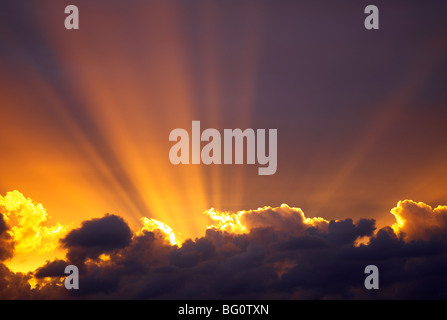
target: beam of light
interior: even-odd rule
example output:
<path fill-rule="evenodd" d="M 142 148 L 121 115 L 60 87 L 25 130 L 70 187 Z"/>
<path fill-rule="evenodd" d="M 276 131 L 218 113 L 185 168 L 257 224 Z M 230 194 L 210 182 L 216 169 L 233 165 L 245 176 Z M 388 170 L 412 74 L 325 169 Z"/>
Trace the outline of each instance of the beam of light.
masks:
<path fill-rule="evenodd" d="M 198 235 L 203 219 L 201 215 L 191 215 L 209 207 L 204 183 L 205 179 L 200 167 L 177 168 L 171 165 L 167 156 L 169 148 L 168 136 L 170 130 L 189 122 L 195 118 L 191 85 L 183 38 L 179 6 L 162 3 L 149 5 L 145 2 L 125 7 L 135 18 L 132 24 L 116 23 L 122 13 L 118 10 L 111 10 L 104 16 L 103 6 L 93 4 L 84 11 L 101 18 L 95 20 L 83 19 L 86 32 L 80 32 L 68 40 L 66 30 L 53 27 L 59 23 L 60 14 L 56 3 L 44 4 L 46 18 L 38 21 L 30 33 L 48 52 L 48 58 L 30 56 L 3 77 L 1 83 L 6 84 L 8 89 L 16 85 L 12 93 L 5 90 L 2 95 L 9 104 L 6 110 L 11 116 L 0 119 L 0 131 L 12 141 L 2 141 L 0 146 L 7 145 L 9 161 L 2 162 L 2 170 L 7 171 L 18 159 L 23 162 L 19 170 L 31 172 L 33 177 L 13 173 L 1 183 L 4 189 L 13 183 L 20 189 L 33 194 L 54 189 L 53 197 L 47 191 L 45 203 L 52 207 L 60 199 L 70 199 L 53 211 L 64 215 L 63 219 L 80 221 L 87 216 L 95 216 L 111 211 L 127 217 L 136 225 L 142 215 L 162 219 L 185 234 Z M 146 31 L 149 39 L 145 44 L 135 41 L 135 47 L 119 46 L 132 32 L 123 33 L 122 29 L 135 27 Z M 31 113 L 39 109 L 43 117 L 47 116 L 47 123 L 25 121 L 23 116 Z M 16 135 L 3 128 L 3 124 L 15 122 L 15 117 L 27 125 L 12 127 Z M 104 28 L 117 37 L 103 37 Z M 21 75 L 27 79 L 25 85 L 20 81 Z M 19 42 L 10 47 L 23 45 Z M 26 148 L 16 148 L 24 144 Z M 27 19 L 23 17 L 25 27 Z"/>
<path fill-rule="evenodd" d="M 262 29 L 262 4 L 238 4 L 237 10 L 241 12 L 244 23 L 238 27 L 237 32 L 231 32 L 232 45 L 240 47 L 238 59 L 231 59 L 231 65 L 225 65 L 221 58 L 224 53 L 219 45 L 223 37 L 228 36 L 222 28 L 222 23 L 226 16 L 222 14 L 218 2 L 208 1 L 198 7 L 198 19 L 201 25 L 208 26 L 200 30 L 201 39 L 197 52 L 202 65 L 199 84 L 197 86 L 201 93 L 196 99 L 196 103 L 200 106 L 201 118 L 209 127 L 220 128 L 230 121 L 233 128 L 251 128 L 255 108 L 254 102 L 256 93 L 257 75 L 259 64 Z M 210 206 L 221 209 L 240 207 L 244 198 L 246 169 L 242 166 L 232 166 L 231 176 L 220 167 L 211 167 L 207 178 L 207 183 Z M 231 82 L 222 80 L 228 78 L 228 74 L 231 74 Z M 229 185 L 231 189 L 230 193 L 226 190 Z M 227 116 L 231 114 L 231 120 Z"/>
<path fill-rule="evenodd" d="M 67 47 L 56 45 L 62 34 L 49 33 L 54 37 L 52 43 L 59 61 L 78 61 L 80 65 L 85 66 L 75 70 L 66 70 L 74 75 L 67 84 L 79 97 L 79 104 L 66 108 L 78 126 L 87 120 L 91 131 L 84 133 L 97 158 L 106 169 L 107 179 L 119 187 L 118 194 L 135 209 L 126 214 L 134 217 L 150 215 L 158 217 L 171 217 L 177 221 L 176 216 L 183 213 L 172 205 L 182 196 L 173 183 L 177 179 L 171 173 L 164 148 L 167 143 L 163 125 L 169 122 L 161 110 L 168 106 L 175 106 L 176 111 L 175 115 L 186 119 L 191 118 L 188 93 L 183 63 L 182 50 L 177 41 L 170 47 L 167 54 L 156 64 L 142 60 L 144 54 L 153 48 L 143 47 L 141 57 L 123 47 L 117 49 L 115 39 L 106 39 L 98 44 L 96 36 L 86 34 L 80 47 L 76 41 L 70 43 Z M 179 39 L 176 12 L 169 6 L 161 6 L 150 12 L 148 7 L 144 7 L 136 14 L 135 22 L 138 26 L 146 15 L 153 16 L 152 23 L 158 23 L 161 31 L 154 40 L 160 40 L 164 37 Z M 189 179 L 190 185 L 187 192 L 194 192 L 197 205 L 205 206 L 199 171 L 193 167 L 195 174 Z M 115 12 L 110 17 L 106 17 L 100 21 L 111 33 L 120 34 L 113 15 L 119 13 Z M 153 77 L 158 77 L 158 83 L 153 86 L 159 90 L 156 94 L 144 86 Z M 107 48 L 115 48 L 105 57 L 101 56 Z M 114 76 L 110 77 L 102 71 L 107 69 Z M 161 21 L 157 17 L 172 17 Z M 174 95 L 168 94 L 168 89 L 174 91 Z M 171 197 L 173 201 L 165 201 L 166 197 Z M 85 26 L 95 31 L 95 26 Z M 136 61 L 129 59 L 133 55 Z M 193 226 L 185 224 L 188 229 Z M 94 68 L 86 67 L 95 64 Z M 100 8 L 92 8 L 93 12 Z"/>
<path fill-rule="evenodd" d="M 341 167 L 331 180 L 331 182 L 323 193 L 325 195 L 319 199 L 314 209 L 314 214 L 317 215 L 334 196 L 341 187 L 350 177 L 386 132 L 395 122 L 399 120 L 399 117 L 411 103 L 412 99 L 423 87 L 430 76 L 443 61 L 447 48 L 444 44 L 439 50 L 434 49 L 439 47 L 439 39 L 442 35 L 438 34 L 428 41 L 428 45 L 426 46 L 419 63 L 415 65 L 409 77 L 395 90 L 390 98 L 377 108 L 379 110 L 375 115 L 370 125 L 359 138 L 358 142 Z"/>
<path fill-rule="evenodd" d="M 239 207 L 244 195 L 245 166 L 232 166 L 232 175 L 227 175 L 228 168 L 195 166 L 177 167 L 171 165 L 168 158 L 170 130 L 178 127 L 189 128 L 192 120 L 202 119 L 210 127 L 221 128 L 229 108 L 237 117 L 231 119 L 234 127 L 251 128 L 259 55 L 261 6 L 242 5 L 238 14 L 241 25 L 228 33 L 222 26 L 227 17 L 215 2 L 196 4 L 198 26 L 208 26 L 197 31 L 184 14 L 184 4 L 142 1 L 121 7 L 117 2 L 105 12 L 101 4 L 84 4 L 81 30 L 69 33 L 63 28 L 57 28 L 64 5 L 53 2 L 42 4 L 41 11 L 46 15 L 34 15 L 31 11 L 18 16 L 24 29 L 10 31 L 11 47 L 26 53 L 18 62 L 6 67 L 0 83 L 7 87 L 2 94 L 9 114 L 0 121 L 0 133 L 11 137 L 11 141 L 1 141 L 0 146 L 9 150 L 7 158 L 0 160 L 2 170 L 8 179 L 1 182 L 3 190 L 9 190 L 12 180 L 16 188 L 39 198 L 66 223 L 77 223 L 86 218 L 112 211 L 129 219 L 133 225 L 138 225 L 141 216 L 164 221 L 186 237 L 200 236 L 207 219 L 199 213 L 211 207 Z M 239 45 L 233 52 L 238 55 L 228 67 L 228 59 L 222 59 L 221 44 L 215 35 L 232 36 Z M 10 174 L 18 158 L 21 163 L 16 169 L 30 174 Z M 222 79 L 228 79 L 228 72 L 234 73 L 233 80 L 222 83 Z M 133 16 L 131 23 L 122 21 L 122 16 Z M 20 127 L 8 125 L 17 119 L 22 122 Z M 136 30 L 144 30 L 144 42 L 140 35 Z M 31 48 L 26 39 L 34 38 Z"/>

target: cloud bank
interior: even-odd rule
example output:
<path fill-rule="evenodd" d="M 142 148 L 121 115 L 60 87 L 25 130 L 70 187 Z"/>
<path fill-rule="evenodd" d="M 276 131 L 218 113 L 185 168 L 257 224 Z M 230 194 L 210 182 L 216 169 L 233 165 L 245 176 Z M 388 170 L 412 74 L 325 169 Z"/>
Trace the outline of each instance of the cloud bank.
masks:
<path fill-rule="evenodd" d="M 407 200 L 399 202 L 390 212 L 396 217 L 396 224 L 377 230 L 374 219 L 361 219 L 357 221 L 350 219 L 328 221 L 322 218 L 306 218 L 302 210 L 284 205 L 275 208 L 267 207 L 234 213 L 209 210 L 210 224 L 203 237 L 187 240 L 181 244 L 173 244 L 167 225 L 152 223 L 152 227 L 148 226 L 150 219 L 143 220 L 142 230 L 132 231 L 122 217 L 110 214 L 83 222 L 80 226 L 69 231 L 60 238 L 58 245 L 66 250 L 65 258 L 49 261 L 38 269 L 28 273 L 14 273 L 1 263 L 14 255 L 14 243 L 10 227 L 5 218 L 5 207 L 1 205 L 0 226 L 0 298 L 7 299 L 445 299 L 447 279 L 444 273 L 447 266 L 447 207 L 440 206 L 434 209 L 423 203 Z M 67 290 L 63 285 L 65 265 L 76 264 L 80 271 L 79 290 Z M 364 268 L 370 264 L 376 265 L 380 272 L 380 290 L 366 290 Z"/>

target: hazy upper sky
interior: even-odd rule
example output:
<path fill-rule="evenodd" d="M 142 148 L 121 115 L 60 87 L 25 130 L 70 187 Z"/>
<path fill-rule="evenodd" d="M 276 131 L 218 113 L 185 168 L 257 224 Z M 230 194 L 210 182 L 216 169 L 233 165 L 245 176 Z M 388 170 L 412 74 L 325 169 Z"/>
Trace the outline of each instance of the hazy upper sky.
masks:
<path fill-rule="evenodd" d="M 380 11 L 380 30 L 368 31 L 363 27 L 365 3 L 357 1 L 109 1 L 76 1 L 80 11 L 80 29 L 68 31 L 64 27 L 66 1 L 2 1 L 0 8 L 0 95 L 2 99 L 0 123 L 0 194 L 16 189 L 44 205 L 52 217 L 64 223 L 74 223 L 109 212 L 124 216 L 133 224 L 142 216 L 161 219 L 185 236 L 195 236 L 201 233 L 206 222 L 202 212 L 212 207 L 222 210 L 254 209 L 265 205 L 278 206 L 283 203 L 302 208 L 307 217 L 321 216 L 327 219 L 372 218 L 383 224 L 394 221 L 388 211 L 400 200 L 409 199 L 435 205 L 447 203 L 447 128 L 445 121 L 447 114 L 447 8 L 444 1 L 397 1 L 373 1 Z M 274 176 L 257 176 L 257 166 L 215 166 L 195 165 L 173 166 L 169 161 L 169 132 L 177 127 L 190 130 L 191 120 L 200 120 L 203 128 L 278 129 L 278 170 Z"/>

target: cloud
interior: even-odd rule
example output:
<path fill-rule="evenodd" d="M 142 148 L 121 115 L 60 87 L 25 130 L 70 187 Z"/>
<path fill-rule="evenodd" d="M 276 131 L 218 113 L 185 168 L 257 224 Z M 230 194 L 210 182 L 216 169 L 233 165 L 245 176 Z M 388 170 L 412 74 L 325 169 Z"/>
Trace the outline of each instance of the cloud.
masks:
<path fill-rule="evenodd" d="M 14 245 L 12 237 L 8 232 L 8 227 L 4 218 L 3 214 L 0 213 L 0 261 L 3 261 L 13 256 Z"/>
<path fill-rule="evenodd" d="M 439 206 L 434 209 L 430 206 L 422 202 L 416 202 L 409 200 L 402 201 L 399 201 L 397 206 L 390 211 L 396 218 L 396 224 L 392 226 L 396 231 L 402 233 L 406 240 L 427 240 L 435 236 L 447 234 L 447 206 Z"/>
<path fill-rule="evenodd" d="M 49 217 L 47 212 L 43 205 L 25 197 L 23 194 L 16 190 L 6 193 L 5 197 L 0 196 L 0 210 L 3 215 L 3 219 L 7 222 L 11 221 L 11 225 L 9 233 L 13 240 L 16 253 L 26 253 L 34 251 L 43 252 L 51 252 L 57 248 L 59 239 L 66 233 L 67 227 L 57 224 L 51 227 L 43 226 Z"/>
<path fill-rule="evenodd" d="M 256 210 L 242 211 L 241 218 L 242 224 L 246 225 L 248 229 L 267 227 L 271 227 L 277 230 L 280 230 L 289 234 L 295 234 L 303 232 L 307 228 L 312 227 L 322 229 L 326 229 L 328 225 L 329 221 L 319 217 L 315 218 L 306 218 L 302 210 L 298 208 L 289 207 L 288 205 L 284 204 L 279 207 L 275 208 L 267 206 Z"/>
<path fill-rule="evenodd" d="M 283 231 L 288 234 L 296 234 L 301 232 L 310 227 L 326 229 L 330 222 L 320 217 L 312 218 L 306 218 L 303 212 L 300 208 L 289 207 L 287 204 L 283 204 L 279 207 L 273 207 L 267 206 L 253 210 L 243 210 L 236 213 L 230 212 L 221 212 L 211 209 L 205 212 L 210 219 L 211 224 L 207 228 L 226 231 L 234 233 L 245 233 L 256 228 L 268 227 Z"/>
<path fill-rule="evenodd" d="M 109 214 L 101 218 L 89 220 L 82 223 L 81 227 L 70 231 L 61 241 L 63 247 L 68 248 L 67 258 L 75 264 L 79 264 L 82 266 L 87 258 L 96 259 L 102 254 L 109 253 L 115 250 L 123 248 L 129 245 L 131 241 L 132 233 L 126 222 L 119 216 Z"/>
<path fill-rule="evenodd" d="M 33 295 L 29 282 L 28 282 L 32 275 L 25 275 L 22 273 L 15 273 L 9 270 L 4 264 L 0 263 L 0 298 L 5 299 L 30 299 Z"/>
<path fill-rule="evenodd" d="M 49 261 L 43 266 L 39 268 L 35 271 L 34 275 L 36 278 L 55 277 L 65 277 L 66 275 L 64 272 L 66 265 L 67 267 L 67 262 L 63 260 L 56 260 L 49 262 Z"/>
<path fill-rule="evenodd" d="M 123 218 L 109 214 L 101 218 L 84 221 L 79 228 L 71 230 L 60 242 L 66 250 L 66 258 L 49 261 L 32 273 L 24 274 L 12 272 L 0 264 L 1 298 L 115 299 L 335 299 L 446 299 L 447 294 L 444 288 L 447 283 L 444 273 L 447 266 L 447 233 L 445 227 L 445 206 L 432 209 L 427 205 L 406 200 L 398 203 L 390 212 L 396 216 L 396 224 L 378 229 L 373 219 L 348 219 L 328 221 L 322 218 L 307 218 L 301 210 L 286 205 L 235 212 L 208 211 L 210 225 L 203 236 L 174 245 L 171 240 L 173 231 L 163 223 L 148 223 L 151 219 L 143 220 L 143 227 L 133 233 Z M 64 277 L 63 269 L 69 264 L 77 264 L 81 269 L 79 290 L 66 290 L 62 284 Z M 364 287 L 364 268 L 370 264 L 376 265 L 380 272 L 380 289 L 368 291 Z M 4 221 L 0 219 L 0 235 L 7 230 Z M 367 241 L 359 242 L 364 237 Z"/>

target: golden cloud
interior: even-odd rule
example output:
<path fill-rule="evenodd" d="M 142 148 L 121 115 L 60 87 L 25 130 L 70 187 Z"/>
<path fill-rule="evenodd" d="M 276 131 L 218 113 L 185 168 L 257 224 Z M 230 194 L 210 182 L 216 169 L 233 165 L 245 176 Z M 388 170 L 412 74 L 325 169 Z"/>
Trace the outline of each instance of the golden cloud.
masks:
<path fill-rule="evenodd" d="M 411 200 L 398 201 L 397 206 L 390 210 L 395 217 L 397 222 L 391 226 L 396 234 L 401 234 L 406 241 L 417 240 L 427 240 L 431 237 L 447 232 L 447 206 L 438 206 L 434 209 L 429 205 L 422 202 L 415 202 Z"/>

